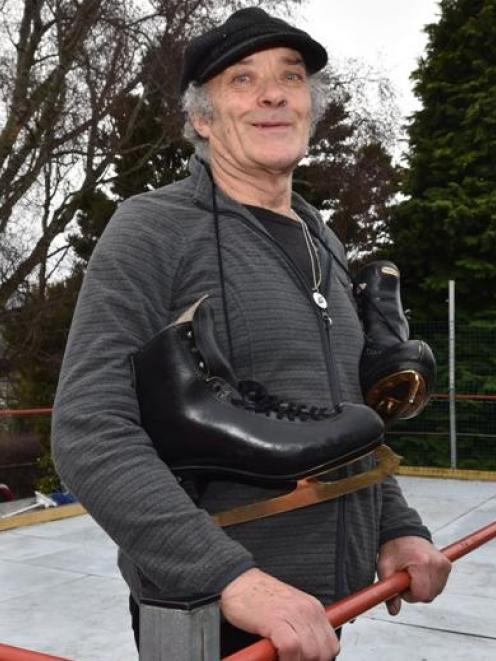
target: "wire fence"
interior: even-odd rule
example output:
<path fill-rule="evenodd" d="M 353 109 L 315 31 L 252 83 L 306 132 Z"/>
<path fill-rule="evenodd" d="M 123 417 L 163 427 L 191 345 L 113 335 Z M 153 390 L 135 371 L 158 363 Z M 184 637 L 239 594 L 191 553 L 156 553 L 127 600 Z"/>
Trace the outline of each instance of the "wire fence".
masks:
<path fill-rule="evenodd" d="M 456 326 L 455 334 L 455 418 L 456 468 L 496 471 L 496 328 L 487 326 L 472 324 Z M 425 340 L 432 348 L 436 356 L 438 365 L 438 377 L 434 397 L 419 417 L 396 424 L 387 434 L 388 443 L 405 458 L 404 464 L 416 466 L 451 467 L 451 455 L 449 389 L 448 358 L 448 324 L 441 322 L 412 324 L 412 337 Z"/>

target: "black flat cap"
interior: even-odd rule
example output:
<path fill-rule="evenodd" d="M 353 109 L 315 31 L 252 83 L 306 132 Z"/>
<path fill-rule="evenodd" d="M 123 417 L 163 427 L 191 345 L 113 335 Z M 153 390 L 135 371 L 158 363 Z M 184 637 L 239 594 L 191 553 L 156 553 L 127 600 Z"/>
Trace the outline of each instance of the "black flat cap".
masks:
<path fill-rule="evenodd" d="M 185 51 L 179 89 L 181 94 L 185 91 L 190 82 L 204 83 L 228 67 L 249 54 L 267 48 L 284 46 L 293 48 L 301 53 L 309 73 L 315 73 L 327 64 L 327 53 L 323 46 L 314 40 L 305 32 L 292 26 L 281 19 L 273 17 L 260 8 L 253 7 L 239 10 L 231 15 L 223 24 L 191 40 Z"/>

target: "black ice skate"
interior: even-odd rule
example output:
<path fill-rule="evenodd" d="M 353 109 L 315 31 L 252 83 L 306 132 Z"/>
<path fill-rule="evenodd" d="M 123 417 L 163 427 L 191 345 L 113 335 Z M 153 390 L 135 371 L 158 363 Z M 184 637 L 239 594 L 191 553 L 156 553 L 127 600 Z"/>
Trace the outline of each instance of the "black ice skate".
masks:
<path fill-rule="evenodd" d="M 398 268 L 390 261 L 375 261 L 365 266 L 354 278 L 354 292 L 365 333 L 365 343 L 360 362 L 360 377 L 362 389 L 366 403 L 378 412 L 388 426 L 399 419 L 412 418 L 420 413 L 426 405 L 434 388 L 436 376 L 436 362 L 431 349 L 423 340 L 409 340 L 409 325 L 403 310 L 400 295 L 400 274 Z"/>
<path fill-rule="evenodd" d="M 344 402 L 338 410 L 291 402 L 269 395 L 262 385 L 253 381 L 238 381 L 216 342 L 212 311 L 204 297 L 155 337 L 139 353 L 132 355 L 132 366 L 143 426 L 153 442 L 158 453 L 176 475 L 197 475 L 222 477 L 283 487 L 301 480 L 306 490 L 305 498 L 301 496 L 302 489 L 297 488 L 290 494 L 218 515 L 215 519 L 223 526 L 326 500 L 378 481 L 393 471 L 397 463 L 396 458 L 382 445 L 384 425 L 380 417 L 368 406 Z M 349 483 L 320 483 L 310 478 L 375 451 L 380 465 L 365 474 L 354 475 Z"/>

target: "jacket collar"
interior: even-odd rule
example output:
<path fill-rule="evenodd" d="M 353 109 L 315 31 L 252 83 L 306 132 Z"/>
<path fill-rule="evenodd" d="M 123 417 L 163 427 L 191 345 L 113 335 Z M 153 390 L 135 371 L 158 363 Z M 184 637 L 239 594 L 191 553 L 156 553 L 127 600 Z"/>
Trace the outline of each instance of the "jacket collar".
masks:
<path fill-rule="evenodd" d="M 190 160 L 189 165 L 194 191 L 194 203 L 201 207 L 213 213 L 212 186 L 212 181 L 208 165 L 194 154 Z M 298 214 L 304 217 L 310 228 L 324 243 L 329 244 L 324 229 L 324 223 L 319 213 L 298 194 L 292 192 L 292 205 Z M 241 214 L 266 231 L 263 225 L 241 204 L 226 195 L 217 187 L 216 192 L 218 213 L 231 212 Z"/>

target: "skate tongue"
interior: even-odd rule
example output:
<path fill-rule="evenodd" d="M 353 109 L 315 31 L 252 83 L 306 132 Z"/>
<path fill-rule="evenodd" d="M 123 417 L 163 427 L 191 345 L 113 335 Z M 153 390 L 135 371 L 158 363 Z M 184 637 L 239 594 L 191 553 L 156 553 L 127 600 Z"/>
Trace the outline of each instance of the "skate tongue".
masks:
<path fill-rule="evenodd" d="M 216 341 L 215 335 L 213 311 L 205 299 L 198 307 L 193 318 L 193 329 L 195 342 L 200 354 L 205 362 L 210 376 L 215 376 L 223 379 L 236 389 L 238 380 Z"/>
<path fill-rule="evenodd" d="M 260 412 L 264 412 L 269 410 L 274 400 L 274 398 L 269 395 L 266 388 L 261 383 L 251 380 L 243 380 L 238 383 L 238 390 L 241 396 L 243 404 L 245 408 Z"/>

